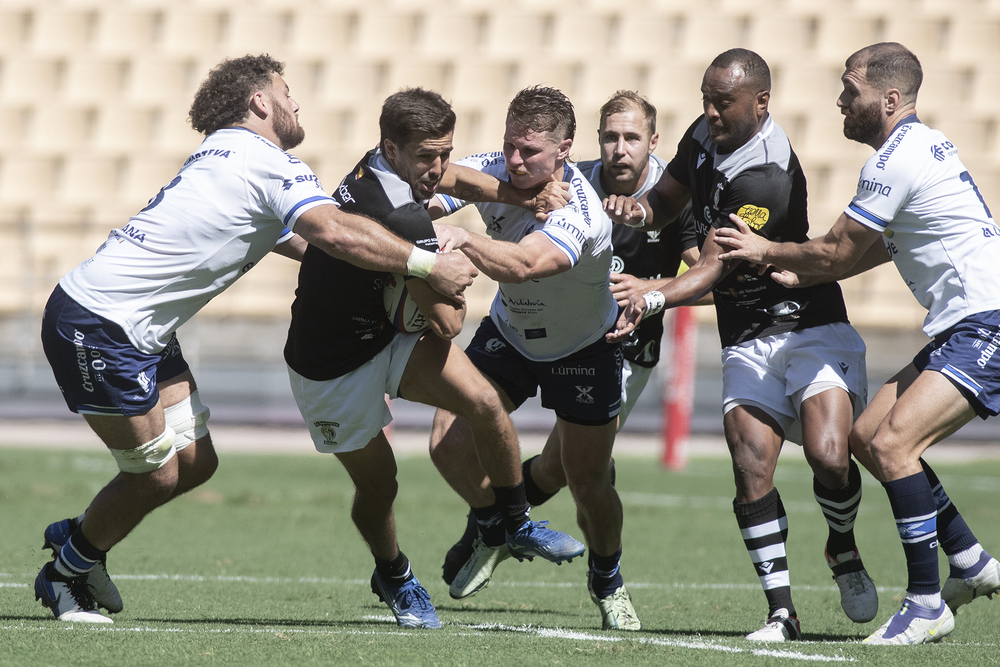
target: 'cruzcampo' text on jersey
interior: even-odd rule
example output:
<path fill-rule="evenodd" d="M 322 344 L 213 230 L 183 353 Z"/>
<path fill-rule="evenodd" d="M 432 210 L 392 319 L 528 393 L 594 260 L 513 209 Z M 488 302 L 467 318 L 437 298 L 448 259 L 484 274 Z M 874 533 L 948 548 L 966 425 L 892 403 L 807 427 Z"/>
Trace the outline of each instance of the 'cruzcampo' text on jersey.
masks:
<path fill-rule="evenodd" d="M 760 131 L 741 147 L 731 152 L 723 152 L 711 141 L 706 121 L 703 116 L 690 126 L 678 145 L 677 154 L 668 165 L 668 172 L 677 181 L 691 188 L 691 202 L 700 248 L 713 227 L 734 226 L 728 215 L 735 212 L 758 234 L 773 241 L 803 242 L 807 240 L 806 181 L 798 161 L 783 130 L 768 116 Z M 713 292 L 718 318 L 718 327 L 723 347 L 758 338 L 848 320 L 841 290 L 835 282 L 799 289 L 788 289 L 770 278 L 771 269 L 761 277 L 755 267 L 743 262 L 716 285 Z"/>
<path fill-rule="evenodd" d="M 334 205 L 309 167 L 270 141 L 246 129 L 232 128 L 215 131 L 189 156 L 176 177 L 121 229 L 114 229 L 95 255 L 66 274 L 59 283 L 71 298 L 89 310 L 120 325 L 138 350 L 151 355 L 162 350 L 176 329 L 262 259 L 282 237 L 288 237 L 301 213 L 320 205 Z"/>
<path fill-rule="evenodd" d="M 603 337 L 617 319 L 617 305 L 609 290 L 612 225 L 595 191 L 575 167 L 567 162 L 564 168 L 564 179 L 570 183 L 570 200 L 567 206 L 552 212 L 544 223 L 538 222 L 532 211 L 497 203 L 475 203 L 492 239 L 517 243 L 530 233 L 542 233 L 570 259 L 573 268 L 558 274 L 517 284 L 501 283 L 491 307 L 490 316 L 508 342 L 527 358 L 536 361 L 551 361 L 563 358 Z M 502 151 L 471 156 L 457 162 L 509 182 Z M 469 202 L 438 194 L 439 201 L 450 214 Z"/>
<path fill-rule="evenodd" d="M 1000 232 L 981 194 L 958 156 L 956 147 L 943 134 L 924 125 L 913 115 L 903 120 L 863 167 L 855 197 L 844 212 L 851 218 L 882 233 L 884 242 L 899 273 L 922 306 L 928 310 L 922 330 L 932 338 L 971 314 L 1000 309 Z"/>
<path fill-rule="evenodd" d="M 624 273 L 646 280 L 676 276 L 681 262 L 681 253 L 690 248 L 697 247 L 698 242 L 688 206 L 677 220 L 660 230 L 646 232 L 634 229 L 622 224 L 614 224 L 612 237 L 613 253 L 611 272 Z M 623 344 L 624 357 L 631 362 L 646 367 L 654 367 L 659 360 L 661 340 L 663 336 L 663 315 L 643 319 L 633 333 Z M 633 196 L 637 198 L 651 190 L 659 180 L 666 168 L 666 161 L 655 155 L 650 155 L 647 176 Z M 575 165 L 593 187 L 602 201 L 608 197 L 600 180 L 602 161 L 598 160 L 580 162 Z"/>
<path fill-rule="evenodd" d="M 390 343 L 398 330 L 388 321 L 383 302 L 383 289 L 388 273 L 360 268 L 310 245 L 306 251 L 300 269 L 284 356 L 288 365 L 300 375 L 314 381 L 332 380 L 355 370 L 374 357 Z M 342 181 L 333 196 L 344 211 L 372 218 L 399 236 L 428 251 L 437 252 L 438 244 L 432 222 L 424 204 L 414 199 L 411 187 L 396 174 L 378 148 L 368 153 Z"/>

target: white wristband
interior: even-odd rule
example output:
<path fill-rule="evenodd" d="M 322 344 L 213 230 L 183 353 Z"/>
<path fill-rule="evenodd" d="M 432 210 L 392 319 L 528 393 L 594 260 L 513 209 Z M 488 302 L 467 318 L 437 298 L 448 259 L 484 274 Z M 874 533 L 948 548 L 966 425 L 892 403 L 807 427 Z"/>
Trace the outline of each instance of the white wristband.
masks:
<path fill-rule="evenodd" d="M 643 314 L 643 319 L 649 316 L 661 312 L 665 304 L 665 297 L 660 291 L 651 291 L 643 295 L 643 298 L 646 304 L 646 309 Z"/>
<path fill-rule="evenodd" d="M 646 219 L 647 215 L 645 207 L 639 205 L 639 207 L 642 212 L 642 216 L 638 222 L 624 222 L 625 225 L 631 228 L 639 228 L 644 226 Z"/>
<path fill-rule="evenodd" d="M 436 259 L 436 254 L 432 252 L 424 250 L 414 246 L 408 258 L 406 266 L 408 275 L 419 278 L 426 278 L 432 271 L 434 267 Z"/>

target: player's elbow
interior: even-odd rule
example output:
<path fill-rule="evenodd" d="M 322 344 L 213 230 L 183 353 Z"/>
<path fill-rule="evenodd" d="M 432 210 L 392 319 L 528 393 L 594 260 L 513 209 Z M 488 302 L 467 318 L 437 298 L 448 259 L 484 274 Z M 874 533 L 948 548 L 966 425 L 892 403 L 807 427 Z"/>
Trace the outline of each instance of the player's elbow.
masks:
<path fill-rule="evenodd" d="M 433 332 L 440 337 L 447 340 L 454 339 L 462 330 L 462 319 L 458 317 L 444 317 L 430 320 L 430 327 Z"/>

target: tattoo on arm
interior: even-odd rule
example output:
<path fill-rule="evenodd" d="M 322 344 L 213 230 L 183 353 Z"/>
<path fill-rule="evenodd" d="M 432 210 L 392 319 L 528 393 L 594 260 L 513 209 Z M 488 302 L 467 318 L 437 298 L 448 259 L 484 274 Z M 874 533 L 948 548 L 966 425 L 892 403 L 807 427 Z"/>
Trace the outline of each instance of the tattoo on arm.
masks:
<path fill-rule="evenodd" d="M 482 201 L 483 192 L 482 188 L 477 186 L 466 186 L 457 193 L 458 198 L 467 201 Z"/>

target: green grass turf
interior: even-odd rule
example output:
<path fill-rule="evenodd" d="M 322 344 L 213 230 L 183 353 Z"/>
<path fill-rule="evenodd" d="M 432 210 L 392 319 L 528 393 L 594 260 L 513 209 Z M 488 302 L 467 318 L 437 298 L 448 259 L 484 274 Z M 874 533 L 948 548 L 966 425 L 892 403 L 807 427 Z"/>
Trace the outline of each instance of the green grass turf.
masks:
<path fill-rule="evenodd" d="M 109 567 L 126 603 L 113 626 L 59 623 L 33 598 L 32 581 L 48 555 L 40 549 L 42 529 L 51 521 L 78 513 L 115 471 L 111 458 L 102 452 L 59 451 L 0 450 L 0 506 L 3 518 L 0 545 L 0 665 L 666 665 L 782 665 L 854 662 L 870 665 L 1000 665 L 1000 605 L 981 599 L 960 610 L 952 638 L 943 644 L 918 647 L 867 647 L 857 643 L 897 609 L 905 583 L 903 555 L 883 490 L 868 475 L 857 533 L 865 562 L 880 591 L 881 610 L 875 622 L 856 626 L 845 617 L 821 551 L 827 528 L 811 494 L 811 474 L 799 455 L 789 452 L 780 462 L 776 480 L 790 518 L 789 555 L 794 596 L 805 636 L 801 643 L 764 646 L 744 641 L 744 634 L 761 626 L 767 608 L 738 533 L 731 507 L 733 484 L 728 460 L 696 459 L 682 472 L 665 472 L 652 459 L 618 458 L 618 484 L 625 510 L 623 571 L 645 630 L 625 635 L 600 630 L 600 616 L 587 594 L 585 558 L 557 567 L 546 562 L 504 562 L 489 588 L 461 603 L 451 600 L 439 575 L 443 554 L 463 530 L 465 509 L 423 456 L 400 459 L 397 513 L 401 545 L 433 598 L 445 627 L 439 631 L 406 631 L 396 627 L 389 612 L 368 589 L 373 562 L 350 520 L 352 485 L 333 457 L 316 455 L 226 455 L 214 480 L 154 513 L 111 553 Z M 986 548 L 1000 553 L 1000 462 L 935 466 L 954 500 Z M 571 498 L 564 492 L 532 514 L 578 536 Z"/>

